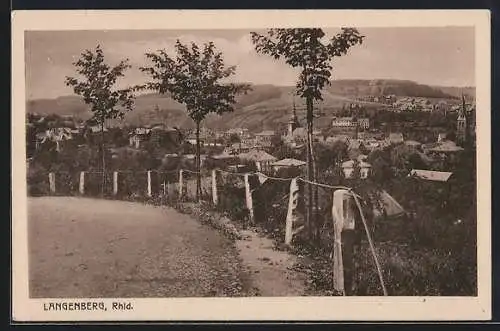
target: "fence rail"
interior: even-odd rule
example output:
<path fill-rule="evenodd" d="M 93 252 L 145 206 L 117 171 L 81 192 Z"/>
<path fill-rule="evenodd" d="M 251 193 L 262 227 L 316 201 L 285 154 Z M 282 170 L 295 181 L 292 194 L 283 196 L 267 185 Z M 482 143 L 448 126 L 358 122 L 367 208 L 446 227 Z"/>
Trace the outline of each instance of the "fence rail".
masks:
<path fill-rule="evenodd" d="M 252 225 L 258 223 L 275 231 L 277 226 L 277 235 L 284 244 L 291 246 L 295 237 L 301 234 L 305 226 L 302 221 L 306 207 L 310 203 L 304 193 L 304 184 L 310 184 L 326 190 L 324 206 L 332 211 L 325 214 L 324 224 L 332 224 L 333 241 L 332 245 L 335 256 L 342 256 L 341 234 L 345 229 L 349 230 L 345 202 L 350 199 L 354 201 L 354 212 L 359 213 L 370 247 L 383 294 L 387 295 L 384 280 L 373 242 L 366 221 L 360 201 L 360 196 L 348 187 L 331 185 L 309 181 L 299 176 L 286 178 L 270 176 L 261 172 L 233 172 L 222 169 L 198 172 L 186 169 L 168 171 L 151 170 L 137 171 L 126 170 L 109 172 L 96 171 L 81 171 L 77 174 L 65 171 L 48 173 L 47 182 L 50 195 L 76 193 L 80 195 L 99 195 L 99 181 L 103 181 L 104 194 L 117 198 L 129 195 L 139 194 L 147 198 L 160 197 L 168 201 L 189 201 L 196 196 L 196 176 L 200 173 L 202 180 L 202 190 L 200 199 L 212 203 L 214 207 L 224 211 L 231 210 L 237 219 L 245 219 Z M 343 280 L 343 260 L 334 259 L 333 268 L 333 283 L 335 289 L 345 294 Z M 341 200 L 336 201 L 332 192 L 345 191 Z M 36 181 L 28 179 L 28 185 L 40 185 L 40 180 Z"/>

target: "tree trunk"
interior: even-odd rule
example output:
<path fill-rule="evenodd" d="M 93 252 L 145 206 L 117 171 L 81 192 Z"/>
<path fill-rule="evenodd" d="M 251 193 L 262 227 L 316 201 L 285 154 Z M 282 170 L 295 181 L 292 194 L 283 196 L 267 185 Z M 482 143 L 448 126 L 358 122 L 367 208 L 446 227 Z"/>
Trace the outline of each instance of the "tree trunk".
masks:
<path fill-rule="evenodd" d="M 101 194 L 104 198 L 104 193 L 106 181 L 106 175 L 105 170 L 106 172 L 105 157 L 105 146 L 104 127 L 104 118 L 102 118 L 101 123 L 101 144 L 102 164 L 102 177 L 101 190 Z"/>
<path fill-rule="evenodd" d="M 306 116 L 307 126 L 307 165 L 307 177 L 308 181 L 314 181 L 313 164 L 312 156 L 312 152 L 311 148 L 312 144 L 311 137 L 312 139 L 313 115 L 313 100 L 311 95 L 306 97 L 307 112 Z M 309 238 L 312 238 L 313 232 L 312 216 L 313 212 L 313 196 L 312 192 L 313 186 L 312 184 L 308 183 L 307 187 L 308 195 L 308 200 L 306 218 L 307 233 Z"/>
<path fill-rule="evenodd" d="M 196 177 L 196 202 L 199 202 L 201 193 L 201 169 L 200 148 L 200 123 L 198 120 L 196 123 Z"/>
<path fill-rule="evenodd" d="M 319 230 L 320 230 L 319 221 L 319 189 L 316 184 L 313 189 L 314 196 L 313 197 L 313 202 L 314 214 L 313 221 L 315 232 L 315 240 L 318 240 L 320 235 Z M 311 156 L 313 175 L 313 180 L 318 183 L 318 174 L 316 166 L 316 156 L 314 152 L 314 144 L 312 134 L 310 136 L 310 146 Z"/>

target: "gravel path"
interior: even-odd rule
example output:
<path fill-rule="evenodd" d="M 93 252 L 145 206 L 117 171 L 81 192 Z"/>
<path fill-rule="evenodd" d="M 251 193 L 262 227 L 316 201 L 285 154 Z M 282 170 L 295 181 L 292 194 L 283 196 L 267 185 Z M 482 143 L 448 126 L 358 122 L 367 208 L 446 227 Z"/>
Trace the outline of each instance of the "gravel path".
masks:
<path fill-rule="evenodd" d="M 242 240 L 237 240 L 236 243 L 241 259 L 252 275 L 251 280 L 251 285 L 258 290 L 259 295 L 267 297 L 302 296 L 307 295 L 305 286 L 306 276 L 304 273 L 294 270 L 297 261 L 297 257 L 285 251 L 281 251 L 274 249 L 274 244 L 272 239 L 267 238 L 252 231 L 247 230 L 242 233 L 246 239 Z"/>
<path fill-rule="evenodd" d="M 43 197 L 28 199 L 29 231 L 29 269 L 31 297 L 166 297 L 238 296 L 242 295 L 241 269 L 234 243 L 224 237 L 216 231 L 196 221 L 169 208 L 152 206 L 129 202 L 66 197 Z"/>

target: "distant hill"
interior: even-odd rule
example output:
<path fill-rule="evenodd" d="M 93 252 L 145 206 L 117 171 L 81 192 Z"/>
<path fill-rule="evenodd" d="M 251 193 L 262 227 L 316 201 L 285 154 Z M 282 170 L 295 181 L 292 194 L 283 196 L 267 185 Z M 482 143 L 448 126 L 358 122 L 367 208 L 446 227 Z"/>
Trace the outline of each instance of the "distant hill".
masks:
<path fill-rule="evenodd" d="M 302 99 L 294 95 L 294 87 L 269 85 L 254 85 L 248 94 L 238 97 L 235 111 L 222 116 L 210 115 L 205 122 L 205 126 L 213 128 L 227 128 L 244 126 L 256 131 L 268 128 L 275 128 L 277 123 L 284 123 L 289 119 L 290 110 L 294 100 L 298 108 L 299 119 L 303 120 L 305 104 Z M 326 116 L 332 115 L 345 104 L 356 102 L 355 98 L 360 96 L 371 95 L 375 96 L 393 94 L 400 96 L 422 97 L 448 99 L 457 99 L 462 93 L 461 89 L 452 87 L 433 87 L 402 80 L 337 80 L 324 90 L 323 95 L 324 101 L 320 107 Z M 125 118 L 125 122 L 132 125 L 143 125 L 155 122 L 164 122 L 169 125 L 181 127 L 193 127 L 193 123 L 186 114 L 183 106 L 167 96 L 151 94 L 137 96 L 134 111 L 128 113 Z M 64 96 L 54 99 L 43 99 L 31 100 L 27 102 L 27 112 L 43 114 L 73 115 L 78 118 L 85 119 L 90 118 L 90 111 L 78 96 Z M 381 104 L 366 102 L 364 106 L 373 107 L 384 107 Z M 327 121 L 318 121 L 318 127 L 322 127 Z M 473 94 L 474 88 L 468 88 L 466 93 Z M 162 111 L 155 111 L 156 107 Z"/>
<path fill-rule="evenodd" d="M 475 99 L 475 87 L 442 87 L 434 86 L 435 89 L 438 89 L 442 91 L 447 94 L 457 98 L 461 98 L 462 94 L 470 99 Z"/>

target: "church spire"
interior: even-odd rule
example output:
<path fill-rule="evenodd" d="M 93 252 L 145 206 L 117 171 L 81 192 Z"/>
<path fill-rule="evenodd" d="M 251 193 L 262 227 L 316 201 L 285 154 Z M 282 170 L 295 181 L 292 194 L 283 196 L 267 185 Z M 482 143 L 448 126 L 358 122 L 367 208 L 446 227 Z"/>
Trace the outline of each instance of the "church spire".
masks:
<path fill-rule="evenodd" d="M 457 142 L 459 145 L 464 144 L 467 138 L 466 107 L 465 97 L 463 93 L 462 94 L 462 105 L 461 109 L 459 109 L 457 120 L 457 127 L 456 134 Z"/>
<path fill-rule="evenodd" d="M 462 94 L 462 110 L 461 115 L 464 116 L 465 116 L 466 112 L 466 106 L 465 97 L 463 93 Z"/>
<path fill-rule="evenodd" d="M 296 128 L 299 127 L 298 120 L 297 116 L 296 111 L 295 97 L 293 97 L 293 102 L 292 113 L 290 119 L 288 123 L 288 134 L 291 135 Z"/>

